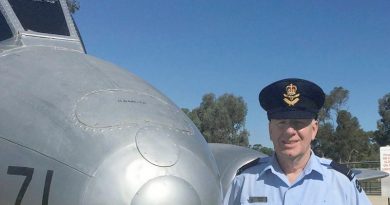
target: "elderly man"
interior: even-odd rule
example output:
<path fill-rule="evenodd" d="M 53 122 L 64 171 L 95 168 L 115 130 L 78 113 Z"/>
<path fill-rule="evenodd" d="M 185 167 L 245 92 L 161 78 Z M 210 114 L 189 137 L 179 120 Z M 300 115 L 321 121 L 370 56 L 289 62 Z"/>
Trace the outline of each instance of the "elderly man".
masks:
<path fill-rule="evenodd" d="M 351 171 L 345 167 L 327 159 L 317 157 L 311 149 L 311 141 L 315 139 L 319 127 L 317 117 L 319 111 L 323 105 L 325 98 L 323 90 L 317 85 L 307 80 L 291 78 L 278 81 L 266 86 L 259 94 L 260 105 L 266 110 L 269 121 L 269 134 L 274 146 L 275 154 L 270 157 L 257 160 L 248 168 L 235 178 L 225 197 L 224 205 L 272 204 L 277 205 L 317 205 L 321 204 L 342 205 L 362 205 L 371 204 Z"/>

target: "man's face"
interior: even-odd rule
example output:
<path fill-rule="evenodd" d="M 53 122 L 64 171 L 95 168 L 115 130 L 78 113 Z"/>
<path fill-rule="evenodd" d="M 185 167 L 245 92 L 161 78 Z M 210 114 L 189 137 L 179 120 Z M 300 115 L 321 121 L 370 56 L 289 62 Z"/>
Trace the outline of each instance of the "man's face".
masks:
<path fill-rule="evenodd" d="M 271 139 L 274 145 L 274 149 L 278 157 L 283 157 L 293 159 L 300 157 L 306 154 L 310 153 L 311 141 L 314 140 L 318 130 L 318 122 L 313 119 L 272 119 L 269 123 L 269 131 Z"/>

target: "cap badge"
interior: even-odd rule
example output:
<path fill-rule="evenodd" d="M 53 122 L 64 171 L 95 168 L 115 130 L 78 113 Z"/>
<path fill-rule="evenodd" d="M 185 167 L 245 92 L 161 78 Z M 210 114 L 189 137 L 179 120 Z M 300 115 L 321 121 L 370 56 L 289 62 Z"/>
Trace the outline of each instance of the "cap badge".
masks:
<path fill-rule="evenodd" d="M 288 106 L 294 106 L 299 100 L 300 93 L 297 93 L 297 86 L 296 86 L 292 83 L 287 86 L 286 87 L 286 92 L 287 93 L 283 94 L 285 98 L 283 99 L 286 104 L 287 102 Z"/>

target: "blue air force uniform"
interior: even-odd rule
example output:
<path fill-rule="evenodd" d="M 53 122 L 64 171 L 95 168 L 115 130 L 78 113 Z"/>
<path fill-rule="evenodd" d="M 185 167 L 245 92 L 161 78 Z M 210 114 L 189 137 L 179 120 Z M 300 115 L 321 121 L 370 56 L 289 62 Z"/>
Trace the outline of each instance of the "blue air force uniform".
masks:
<path fill-rule="evenodd" d="M 255 165 L 247 169 L 241 174 L 235 178 L 225 197 L 224 205 L 261 205 L 265 204 L 282 205 L 318 205 L 322 204 L 335 205 L 369 205 L 371 204 L 352 172 L 342 166 L 335 163 L 330 160 L 318 157 L 312 153 L 310 158 L 306 166 L 301 174 L 294 183 L 290 183 L 278 164 L 275 157 L 269 157 L 258 160 Z"/>

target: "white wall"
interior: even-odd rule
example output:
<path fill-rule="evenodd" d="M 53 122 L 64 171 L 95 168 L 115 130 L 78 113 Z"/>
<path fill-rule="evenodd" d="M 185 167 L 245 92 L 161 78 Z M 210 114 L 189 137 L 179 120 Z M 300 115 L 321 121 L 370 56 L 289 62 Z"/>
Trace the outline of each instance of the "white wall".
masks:
<path fill-rule="evenodd" d="M 381 170 L 390 174 L 390 146 L 385 146 L 387 147 L 381 147 L 380 150 L 380 158 Z M 381 179 L 382 189 L 382 196 L 385 196 L 390 197 L 390 176 L 386 177 Z"/>

